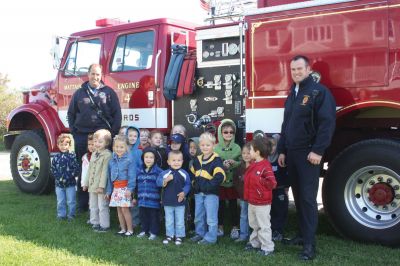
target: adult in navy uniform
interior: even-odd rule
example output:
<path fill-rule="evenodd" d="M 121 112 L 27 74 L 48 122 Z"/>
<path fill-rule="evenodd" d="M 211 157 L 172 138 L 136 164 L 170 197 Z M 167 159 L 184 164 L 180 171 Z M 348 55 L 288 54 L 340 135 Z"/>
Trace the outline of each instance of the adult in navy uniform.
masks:
<path fill-rule="evenodd" d="M 102 67 L 98 64 L 93 64 L 89 66 L 88 73 L 89 80 L 83 83 L 79 89 L 73 95 L 68 110 L 68 121 L 70 130 L 74 138 L 76 156 L 80 164 L 82 156 L 87 152 L 87 140 L 88 135 L 100 129 L 107 129 L 111 131 L 112 135 L 117 135 L 120 128 L 122 118 L 121 109 L 118 97 L 114 90 L 107 86 L 101 81 L 102 73 Z M 81 187 L 80 174 L 78 180 L 78 211 L 86 211 L 88 208 L 88 193 L 83 191 Z"/>
<path fill-rule="evenodd" d="M 279 157 L 278 162 L 281 167 L 285 167 L 287 165 L 296 207 L 300 232 L 297 236 L 291 239 L 285 239 L 283 244 L 303 245 L 303 249 L 299 256 L 300 260 L 312 260 L 315 256 L 315 235 L 318 223 L 318 211 L 316 199 L 318 190 L 321 161 L 324 152 L 329 145 L 335 128 L 336 106 L 333 96 L 327 88 L 321 84 L 317 83 L 310 74 L 311 72 L 308 58 L 299 54 L 292 59 L 290 65 L 292 78 L 294 82 L 285 103 L 284 120 L 282 125 L 281 136 L 278 146 Z"/>

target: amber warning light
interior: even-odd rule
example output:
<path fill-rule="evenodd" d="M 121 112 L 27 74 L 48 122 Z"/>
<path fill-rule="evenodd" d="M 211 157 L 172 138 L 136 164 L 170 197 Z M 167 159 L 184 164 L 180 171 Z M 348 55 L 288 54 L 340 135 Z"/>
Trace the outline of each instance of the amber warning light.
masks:
<path fill-rule="evenodd" d="M 126 23 L 118 19 L 103 18 L 103 19 L 96 20 L 96 26 L 99 27 L 105 27 L 119 25 L 124 23 Z"/>

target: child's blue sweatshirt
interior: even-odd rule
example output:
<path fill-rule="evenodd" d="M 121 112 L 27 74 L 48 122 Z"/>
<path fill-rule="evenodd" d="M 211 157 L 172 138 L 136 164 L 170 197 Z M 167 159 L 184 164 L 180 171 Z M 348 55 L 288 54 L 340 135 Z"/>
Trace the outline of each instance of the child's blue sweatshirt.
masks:
<path fill-rule="evenodd" d="M 129 126 L 127 129 L 126 133 L 126 137 L 128 137 L 128 132 L 130 128 L 132 128 L 138 132 L 138 137 L 136 142 L 131 148 L 129 154 L 136 166 L 136 169 L 140 169 L 142 167 L 143 163 L 141 158 L 142 156 L 142 152 L 139 148 L 140 140 L 140 129 L 136 127 L 132 126 Z"/>
<path fill-rule="evenodd" d="M 178 202 L 178 194 L 182 192 L 187 196 L 190 190 L 191 186 L 190 176 L 185 170 L 181 169 L 176 170 L 172 169 L 168 169 L 160 173 L 157 179 L 157 185 L 161 187 L 163 186 L 163 180 L 169 176 L 169 175 L 173 175 L 173 179 L 167 183 L 167 186 L 163 190 L 162 197 L 162 201 L 164 206 L 180 206 L 185 205 L 185 200 Z"/>

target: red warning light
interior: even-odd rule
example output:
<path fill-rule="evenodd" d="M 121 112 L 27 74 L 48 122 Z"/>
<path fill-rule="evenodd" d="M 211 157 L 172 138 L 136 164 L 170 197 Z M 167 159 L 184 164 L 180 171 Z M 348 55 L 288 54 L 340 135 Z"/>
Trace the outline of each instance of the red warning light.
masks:
<path fill-rule="evenodd" d="M 99 27 L 105 27 L 119 25 L 124 23 L 124 22 L 118 19 L 103 18 L 103 19 L 96 20 L 96 26 Z"/>

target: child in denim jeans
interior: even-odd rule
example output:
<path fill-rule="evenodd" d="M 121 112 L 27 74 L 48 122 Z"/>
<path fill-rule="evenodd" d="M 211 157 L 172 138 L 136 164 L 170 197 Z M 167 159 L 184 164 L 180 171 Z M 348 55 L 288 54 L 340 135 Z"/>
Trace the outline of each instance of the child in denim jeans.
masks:
<path fill-rule="evenodd" d="M 76 158 L 75 154 L 69 151 L 72 142 L 71 137 L 67 134 L 62 134 L 57 138 L 57 143 L 60 153 L 56 154 L 52 159 L 51 168 L 52 175 L 55 179 L 55 183 L 57 200 L 57 218 L 61 220 L 68 218 L 68 220 L 73 220 L 75 216 L 76 202 L 76 194 L 75 188 L 76 182 L 75 178 L 79 173 L 79 165 Z M 67 212 L 67 206 L 68 208 L 68 215 Z"/>
<path fill-rule="evenodd" d="M 215 143 L 215 136 L 208 132 L 206 132 L 200 135 L 199 144 L 202 154 L 195 158 L 192 166 L 190 170 L 193 175 L 193 186 L 195 197 L 195 227 L 196 235 L 190 239 L 193 241 L 204 245 L 217 243 L 218 220 L 219 194 L 219 186 L 225 179 L 225 173 L 223 169 L 223 164 L 221 158 L 213 150 Z"/>
<path fill-rule="evenodd" d="M 234 186 L 238 193 L 240 198 L 240 206 L 241 210 L 240 215 L 240 231 L 239 238 L 234 241 L 239 242 L 247 241 L 249 236 L 248 208 L 248 202 L 243 199 L 244 180 L 245 172 L 248 167 L 252 161 L 250 154 L 250 143 L 247 143 L 243 146 L 241 156 L 242 156 L 242 160 L 239 166 L 235 169 L 233 177 L 233 182 Z"/>
<path fill-rule="evenodd" d="M 186 171 L 182 169 L 183 159 L 183 155 L 181 151 L 171 150 L 168 155 L 168 161 L 169 169 L 162 172 L 157 179 L 157 185 L 164 188 L 162 195 L 162 202 L 164 206 L 165 215 L 166 237 L 163 241 L 163 244 L 168 244 L 175 238 L 175 244 L 178 245 L 182 244 L 183 239 L 185 236 L 185 209 L 186 197 L 190 190 L 191 184 L 189 175 Z"/>

